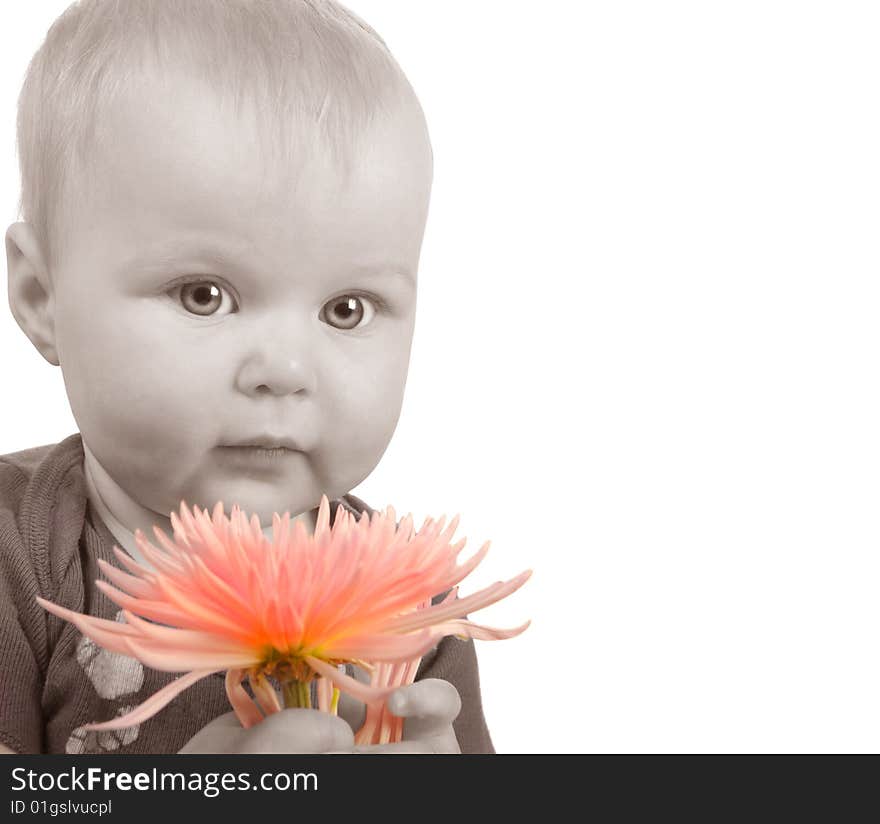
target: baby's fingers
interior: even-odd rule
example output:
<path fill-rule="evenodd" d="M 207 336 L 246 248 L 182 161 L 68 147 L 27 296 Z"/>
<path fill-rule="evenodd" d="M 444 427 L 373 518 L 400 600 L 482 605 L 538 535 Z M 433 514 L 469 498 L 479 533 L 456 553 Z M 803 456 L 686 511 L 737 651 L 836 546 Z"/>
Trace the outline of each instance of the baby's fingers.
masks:
<path fill-rule="evenodd" d="M 210 753 L 215 754 L 235 752 L 238 746 L 238 742 L 245 733 L 234 712 L 229 712 L 211 721 L 189 740 L 179 752 L 181 754 L 199 754 Z"/>
<path fill-rule="evenodd" d="M 454 686 L 448 682 L 440 679 L 427 679 L 397 690 L 388 698 L 387 707 L 394 715 L 405 718 L 404 731 L 404 739 L 424 739 L 451 732 L 451 725 L 461 710 L 461 701 L 458 693 Z"/>
<path fill-rule="evenodd" d="M 237 751 L 241 753 L 265 753 L 288 754 L 349 750 L 353 745 L 353 735 L 350 726 L 342 719 L 323 712 L 306 709 L 286 709 L 270 715 L 249 730 L 241 737 Z"/>
<path fill-rule="evenodd" d="M 439 723 L 448 724 L 455 720 L 461 709 L 461 700 L 455 687 L 447 681 L 440 679 L 426 679 L 397 690 L 389 696 L 387 703 L 388 709 L 395 715 L 409 719 L 435 720 Z"/>

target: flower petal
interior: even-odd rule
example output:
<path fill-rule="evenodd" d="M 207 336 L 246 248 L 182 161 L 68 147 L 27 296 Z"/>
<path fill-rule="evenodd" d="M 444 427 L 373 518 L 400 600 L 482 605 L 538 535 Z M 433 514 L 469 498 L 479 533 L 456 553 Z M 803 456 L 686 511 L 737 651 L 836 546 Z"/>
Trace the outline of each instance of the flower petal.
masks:
<path fill-rule="evenodd" d="M 329 502 L 326 495 L 322 495 L 319 505 L 314 536 L 316 539 L 324 536 L 329 530 L 329 521 L 330 517 Z"/>
<path fill-rule="evenodd" d="M 116 556 L 125 567 L 134 575 L 150 583 L 154 583 L 155 579 L 155 575 L 154 571 L 136 561 L 126 552 L 122 550 L 117 546 L 113 546 L 113 551 Z"/>
<path fill-rule="evenodd" d="M 478 640 L 505 640 L 519 635 L 529 627 L 532 622 L 528 621 L 518 627 L 510 629 L 499 629 L 476 624 L 462 619 L 449 621 L 433 626 L 430 631 L 437 639 L 450 635 L 462 638 L 470 638 Z"/>
<path fill-rule="evenodd" d="M 436 644 L 436 634 L 431 630 L 424 630 L 415 633 L 403 634 L 380 633 L 350 637 L 322 646 L 322 650 L 327 656 L 335 659 L 381 661 L 386 662 L 404 661 L 423 654 Z"/>
<path fill-rule="evenodd" d="M 182 611 L 162 600 L 148 600 L 135 598 L 117 589 L 106 582 L 100 580 L 95 582 L 95 586 L 103 592 L 108 598 L 121 607 L 148 619 L 168 624 L 176 624 L 186 619 L 186 615 Z"/>
<path fill-rule="evenodd" d="M 98 559 L 97 563 L 104 575 L 114 584 L 133 597 L 152 599 L 156 597 L 157 591 L 154 585 L 139 577 L 125 573 L 102 559 Z"/>
<path fill-rule="evenodd" d="M 126 620 L 137 632 L 135 639 L 148 643 L 182 649 L 193 649 L 202 652 L 212 651 L 231 652 L 240 652 L 244 654 L 253 655 L 252 651 L 247 647 L 233 640 L 202 631 L 181 629 L 161 625 L 145 621 L 127 610 L 123 610 L 122 614 Z"/>
<path fill-rule="evenodd" d="M 490 547 L 490 542 L 486 541 L 482 546 L 474 555 L 465 562 L 456 568 L 454 577 L 447 582 L 445 587 L 451 587 L 459 583 L 473 571 L 482 561 L 486 556 Z"/>
<path fill-rule="evenodd" d="M 77 613 L 70 610 L 37 597 L 37 602 L 45 609 L 56 616 L 73 624 L 83 634 L 110 651 L 125 655 L 129 655 L 124 642 L 126 638 L 135 636 L 136 631 L 127 624 Z"/>
<path fill-rule="evenodd" d="M 241 684 L 244 674 L 244 670 L 235 668 L 227 671 L 225 679 L 225 686 L 228 699 L 239 721 L 244 729 L 248 729 L 263 720 L 263 716 L 258 707 L 247 693 Z"/>
<path fill-rule="evenodd" d="M 303 659 L 316 673 L 328 679 L 342 691 L 365 703 L 372 703 L 382 701 L 393 691 L 395 687 L 375 688 L 364 684 L 336 669 L 336 667 L 322 660 L 308 656 Z"/>
<path fill-rule="evenodd" d="M 87 731 L 115 730 L 137 725 L 150 718 L 169 703 L 180 693 L 201 679 L 219 670 L 194 670 L 176 679 L 152 695 L 130 713 L 107 722 L 86 725 L 81 728 Z"/>
<path fill-rule="evenodd" d="M 413 612 L 408 613 L 387 623 L 385 629 L 394 632 L 407 632 L 431 626 L 452 618 L 460 618 L 469 613 L 481 609 L 498 601 L 520 588 L 531 576 L 531 570 L 527 570 L 515 578 L 505 582 L 498 582 L 472 595 Z"/>
<path fill-rule="evenodd" d="M 265 676 L 261 675 L 254 676 L 252 672 L 248 678 L 257 703 L 263 712 L 267 715 L 279 712 L 282 708 L 278 695 L 274 687 Z"/>
<path fill-rule="evenodd" d="M 171 512 L 172 537 L 155 527 L 156 546 L 139 529 L 134 536 L 144 559 L 141 564 L 114 547 L 121 569 L 100 563 L 106 577 L 97 587 L 123 609 L 124 623 L 79 614 L 45 601 L 39 601 L 51 613 L 75 624 L 83 633 L 111 651 L 134 657 L 155 669 L 188 673 L 156 696 L 165 696 L 184 688 L 196 674 L 228 669 L 228 696 L 247 726 L 281 706 L 270 682 L 256 674 L 261 663 L 301 656 L 301 649 L 320 653 L 303 659 L 321 679 L 322 704 L 334 703 L 340 689 L 376 707 L 401 679 L 410 684 L 423 654 L 445 635 L 495 640 L 520 634 L 525 628 L 497 629 L 469 622 L 467 613 L 486 607 L 518 589 L 532 573 L 492 585 L 462 599 L 452 587 L 472 572 L 486 555 L 488 543 L 463 564 L 458 561 L 466 540 L 451 543 L 460 518 L 427 519 L 417 532 L 410 514 L 398 522 L 393 506 L 358 518 L 337 503 L 331 527 L 329 498 L 321 495 L 315 531 L 310 535 L 301 521 L 274 514 L 271 540 L 263 531 L 259 518 L 234 504 L 228 518 L 219 501 L 211 512 L 181 503 L 180 513 Z M 150 699 L 133 714 L 93 727 L 99 729 L 121 728 L 149 715 L 156 702 Z M 374 675 L 368 686 L 329 664 L 345 660 L 362 665 Z M 377 735 L 399 739 L 401 720 L 383 716 L 384 709 L 375 719 Z M 449 596 L 432 606 L 432 595 L 452 589 Z M 252 692 L 241 684 L 250 671 Z"/>
<path fill-rule="evenodd" d="M 215 671 L 238 667 L 249 667 L 259 663 L 259 658 L 254 654 L 245 654 L 235 648 L 228 652 L 180 648 L 170 644 L 162 645 L 154 642 L 135 640 L 126 637 L 124 644 L 128 650 L 127 654 L 136 658 L 146 665 L 161 671 L 174 672 L 181 672 L 193 667 Z"/>

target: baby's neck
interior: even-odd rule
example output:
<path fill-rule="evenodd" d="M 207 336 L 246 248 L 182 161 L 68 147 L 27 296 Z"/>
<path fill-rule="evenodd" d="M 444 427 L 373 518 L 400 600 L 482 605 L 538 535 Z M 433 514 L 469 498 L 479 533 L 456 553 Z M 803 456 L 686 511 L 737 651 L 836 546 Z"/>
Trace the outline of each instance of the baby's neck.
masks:
<path fill-rule="evenodd" d="M 137 529 L 141 530 L 153 544 L 157 544 L 152 526 L 157 526 L 171 538 L 174 529 L 169 518 L 142 506 L 132 499 L 107 473 L 84 444 L 84 473 L 88 499 L 97 514 L 121 547 L 139 564 L 152 569 L 152 565 L 144 558 L 137 545 L 134 534 Z M 315 515 L 314 511 L 306 511 L 293 519 L 301 521 L 310 533 L 314 531 Z M 273 526 L 263 524 L 264 534 L 271 538 Z"/>

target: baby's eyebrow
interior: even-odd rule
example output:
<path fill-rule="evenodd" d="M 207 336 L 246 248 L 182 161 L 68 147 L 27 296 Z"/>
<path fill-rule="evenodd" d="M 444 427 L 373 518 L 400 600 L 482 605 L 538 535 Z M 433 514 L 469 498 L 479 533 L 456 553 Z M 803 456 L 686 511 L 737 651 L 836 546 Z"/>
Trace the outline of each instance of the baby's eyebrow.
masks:
<path fill-rule="evenodd" d="M 213 265 L 227 266 L 237 263 L 238 254 L 204 244 L 180 240 L 162 244 L 139 252 L 127 259 L 123 265 L 127 268 L 160 268 L 177 263 L 184 257 L 194 260 L 198 260 Z"/>
<path fill-rule="evenodd" d="M 377 266 L 363 266 L 355 267 L 352 273 L 353 275 L 368 278 L 372 277 L 383 278 L 387 277 L 399 280 L 410 286 L 415 286 L 415 277 L 409 267 L 400 265 L 379 265 Z"/>
<path fill-rule="evenodd" d="M 123 263 L 123 270 L 136 270 L 147 273 L 158 272 L 180 265 L 182 261 L 205 264 L 229 269 L 247 267 L 247 263 L 242 263 L 248 256 L 250 250 L 244 249 L 237 252 L 202 241 L 193 241 L 185 239 L 174 239 L 135 253 Z M 343 278 L 393 280 L 413 291 L 416 289 L 416 277 L 411 268 L 398 262 L 388 262 L 384 263 L 356 264 L 339 275 Z"/>

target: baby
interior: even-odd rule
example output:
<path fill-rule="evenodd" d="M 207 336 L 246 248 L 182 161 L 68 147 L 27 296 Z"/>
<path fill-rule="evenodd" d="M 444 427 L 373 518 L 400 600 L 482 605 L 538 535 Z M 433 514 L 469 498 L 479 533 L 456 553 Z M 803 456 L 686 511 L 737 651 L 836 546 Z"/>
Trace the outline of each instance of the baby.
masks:
<path fill-rule="evenodd" d="M 349 492 L 371 473 L 385 450 L 399 420 L 416 310 L 416 276 L 432 181 L 432 155 L 422 109 L 405 77 L 376 33 L 332 0 L 80 0 L 56 21 L 29 69 L 20 98 L 18 127 L 23 221 L 9 227 L 6 238 L 10 306 L 15 319 L 45 360 L 60 367 L 79 432 L 60 443 L 0 457 L 0 743 L 3 752 L 310 752 L 351 750 L 363 706 L 343 706 L 342 718 L 309 710 L 286 710 L 245 731 L 229 712 L 222 674 L 200 681 L 143 725 L 116 732 L 82 732 L 80 726 L 124 713 L 176 677 L 99 648 L 35 604 L 38 595 L 74 610 L 119 621 L 119 610 L 94 586 L 100 557 L 115 564 L 114 543 L 139 558 L 132 534 L 156 524 L 171 534 L 168 514 L 184 501 L 205 508 L 236 503 L 270 528 L 272 513 L 290 511 L 311 526 L 322 493 L 350 512 L 370 510 Z M 416 683 L 392 694 L 388 708 L 406 718 L 404 742 L 368 751 L 492 752 L 481 706 L 474 644 L 449 637 L 424 658 Z"/>

